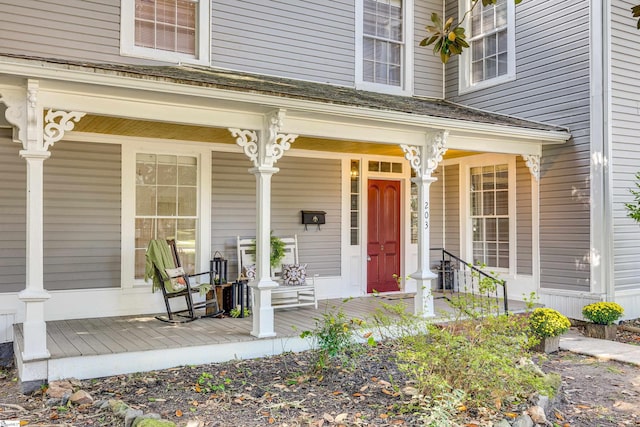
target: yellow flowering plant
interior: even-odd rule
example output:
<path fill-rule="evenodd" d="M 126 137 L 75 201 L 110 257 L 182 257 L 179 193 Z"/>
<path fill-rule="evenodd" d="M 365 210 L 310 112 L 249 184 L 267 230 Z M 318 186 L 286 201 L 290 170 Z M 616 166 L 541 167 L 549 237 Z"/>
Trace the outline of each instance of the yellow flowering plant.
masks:
<path fill-rule="evenodd" d="M 540 338 L 552 337 L 560 335 L 567 331 L 570 327 L 570 322 L 568 318 L 552 308 L 535 308 L 529 317 L 529 323 L 532 334 Z"/>
<path fill-rule="evenodd" d="M 605 325 L 611 325 L 624 314 L 624 310 L 619 304 L 611 302 L 598 302 L 583 306 L 582 313 L 585 318 L 596 324 Z"/>

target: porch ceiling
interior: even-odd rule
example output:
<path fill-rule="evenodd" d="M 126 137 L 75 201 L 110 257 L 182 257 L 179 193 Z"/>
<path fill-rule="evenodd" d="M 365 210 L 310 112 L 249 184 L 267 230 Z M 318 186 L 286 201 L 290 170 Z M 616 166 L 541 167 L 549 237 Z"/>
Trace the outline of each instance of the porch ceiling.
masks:
<path fill-rule="evenodd" d="M 92 115 L 87 115 L 76 124 L 74 131 L 77 132 L 145 138 L 227 144 L 235 144 L 235 140 L 226 128 L 209 127 L 140 120 Z M 295 141 L 294 148 L 307 150 L 328 152 L 368 154 L 372 155 L 404 157 L 404 153 L 398 145 L 309 137 L 301 135 Z M 459 150 L 449 150 L 445 157 L 450 158 L 474 154 L 470 152 Z"/>

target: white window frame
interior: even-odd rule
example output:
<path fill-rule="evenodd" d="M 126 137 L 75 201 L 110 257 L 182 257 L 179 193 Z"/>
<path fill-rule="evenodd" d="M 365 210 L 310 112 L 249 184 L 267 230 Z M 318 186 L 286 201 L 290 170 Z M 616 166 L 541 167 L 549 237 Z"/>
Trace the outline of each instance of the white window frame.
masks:
<path fill-rule="evenodd" d="M 143 58 L 172 63 L 187 63 L 201 65 L 210 65 L 211 25 L 211 0 L 199 0 L 198 5 L 198 16 L 196 38 L 196 56 L 178 52 L 174 52 L 158 49 L 154 49 L 135 45 L 135 0 L 121 0 L 120 45 L 120 51 L 121 55 Z"/>
<path fill-rule="evenodd" d="M 475 83 L 471 82 L 472 71 L 471 62 L 471 47 L 464 50 L 460 56 L 459 63 L 459 94 L 463 94 L 490 87 L 507 82 L 512 81 L 516 79 L 516 59 L 515 36 L 515 2 L 512 0 L 507 0 L 507 47 L 508 51 L 507 70 L 507 74 Z M 472 0 L 459 0 L 459 19 L 462 19 L 465 14 L 470 8 L 472 4 Z M 470 18 L 469 14 L 463 25 L 467 31 L 467 35 L 469 38 L 470 30 L 469 26 Z M 482 8 L 482 2 L 475 7 Z"/>
<path fill-rule="evenodd" d="M 400 86 L 395 86 L 363 81 L 363 48 L 364 0 L 356 0 L 355 11 L 356 32 L 355 43 L 355 85 L 357 89 L 365 90 L 383 93 L 408 96 L 413 94 L 413 65 L 414 25 L 413 20 L 414 0 L 402 0 L 403 16 L 403 34 L 401 62 L 401 77 L 402 81 Z"/>
<path fill-rule="evenodd" d="M 136 191 L 136 153 L 143 153 L 161 154 L 196 157 L 198 162 L 198 202 L 197 211 L 198 215 L 196 237 L 196 271 L 204 271 L 208 266 L 211 249 L 211 148 L 198 145 L 138 141 L 129 142 L 122 144 L 122 182 L 121 186 L 122 198 L 122 234 L 121 243 L 122 247 L 121 266 L 121 285 L 123 289 L 131 289 L 143 287 L 148 288 L 151 284 L 139 279 L 135 279 L 135 223 Z"/>
<path fill-rule="evenodd" d="M 517 260 L 516 205 L 516 155 L 488 154 L 483 154 L 461 159 L 460 162 L 460 226 L 461 234 L 460 239 L 462 258 L 466 260 L 473 260 L 473 247 L 472 240 L 473 236 L 471 212 L 470 207 L 470 190 L 471 186 L 470 173 L 471 168 L 478 167 L 502 164 L 508 164 L 508 184 L 509 188 L 508 201 L 509 233 L 509 268 L 499 268 L 490 266 L 491 270 L 497 273 L 501 273 L 513 276 L 517 270 L 516 265 Z"/>

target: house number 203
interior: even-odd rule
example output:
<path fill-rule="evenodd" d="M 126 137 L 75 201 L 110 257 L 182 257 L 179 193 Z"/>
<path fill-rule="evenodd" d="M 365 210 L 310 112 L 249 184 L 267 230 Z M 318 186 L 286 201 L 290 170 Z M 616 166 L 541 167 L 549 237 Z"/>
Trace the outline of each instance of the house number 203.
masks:
<path fill-rule="evenodd" d="M 426 201 L 424 203 L 424 214 L 425 226 L 425 230 L 428 230 L 429 226 L 429 203 L 430 202 Z"/>

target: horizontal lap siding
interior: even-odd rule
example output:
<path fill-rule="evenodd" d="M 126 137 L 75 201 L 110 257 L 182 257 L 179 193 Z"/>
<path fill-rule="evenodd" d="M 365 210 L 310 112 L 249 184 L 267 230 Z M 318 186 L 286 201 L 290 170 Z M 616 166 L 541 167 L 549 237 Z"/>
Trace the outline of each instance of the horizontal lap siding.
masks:
<path fill-rule="evenodd" d="M 288 236 L 298 234 L 299 262 L 308 264 L 308 273 L 324 276 L 339 276 L 341 259 L 341 160 L 311 159 L 288 156 L 286 155 L 276 163 L 281 170 L 272 176 L 272 230 L 276 236 Z M 230 278 L 237 274 L 236 236 L 254 236 L 256 227 L 255 194 L 256 178 L 247 171 L 252 166 L 244 154 L 213 152 L 212 160 L 212 252 L 221 251 L 229 261 Z M 300 210 L 321 210 L 327 212 L 326 219 L 327 223 L 319 230 L 314 226 L 309 226 L 307 232 L 301 223 Z"/>
<path fill-rule="evenodd" d="M 150 63 L 152 62 L 135 58 L 120 56 L 120 0 L 68 0 L 63 2 L 42 0 L 3 0 L 0 13 L 0 52 L 45 57 L 62 58 L 87 61 L 105 61 L 127 63 Z"/>
<path fill-rule="evenodd" d="M 0 292 L 17 292 L 25 288 L 26 257 L 26 161 L 18 155 L 23 146 L 12 141 L 11 129 L 0 129 L 0 188 Z"/>
<path fill-rule="evenodd" d="M 533 275 L 532 252 L 532 194 L 531 190 L 532 186 L 532 177 L 529 169 L 519 155 L 516 161 L 516 216 L 517 260 L 516 264 L 517 270 L 517 274 L 529 275 Z"/>
<path fill-rule="evenodd" d="M 347 86 L 354 86 L 355 30 L 355 0 L 337 0 L 329 2 L 304 2 L 288 0 L 257 1 L 233 0 L 228 2 L 212 1 L 212 64 L 217 67 Z"/>
<path fill-rule="evenodd" d="M 458 60 L 452 59 L 446 69 L 446 95 L 448 99 L 478 108 L 567 127 L 572 131 L 573 139 L 563 145 L 545 147 L 542 156 L 540 187 L 540 223 L 541 287 L 582 291 L 590 291 L 590 197 L 589 169 L 590 165 L 589 90 L 589 0 L 559 2 L 555 0 L 524 1 L 516 7 L 516 80 L 463 95 L 458 95 Z M 447 0 L 447 16 L 457 15 L 457 0 Z"/>
<path fill-rule="evenodd" d="M 429 0 L 425 1 L 416 0 L 414 3 L 414 63 L 414 95 L 419 96 L 435 98 L 443 98 L 443 78 L 444 68 L 440 60 L 439 56 L 434 55 L 431 48 L 419 47 L 420 41 L 424 39 L 427 35 L 425 28 L 430 22 L 431 13 L 436 12 L 442 15 L 442 1 Z"/>
<path fill-rule="evenodd" d="M 612 131 L 613 165 L 612 169 L 613 187 L 614 263 L 616 291 L 633 290 L 640 290 L 640 225 L 628 217 L 623 203 L 633 202 L 633 197 L 629 191 L 636 183 L 635 174 L 640 171 L 640 58 L 635 47 L 640 45 L 640 34 L 635 27 L 635 22 L 630 16 L 629 10 L 638 1 L 622 0 L 612 6 Z"/>
<path fill-rule="evenodd" d="M 121 145 L 60 141 L 53 147 L 51 157 L 45 161 L 44 184 L 44 272 L 45 288 L 51 290 L 120 287 L 121 250 Z"/>

